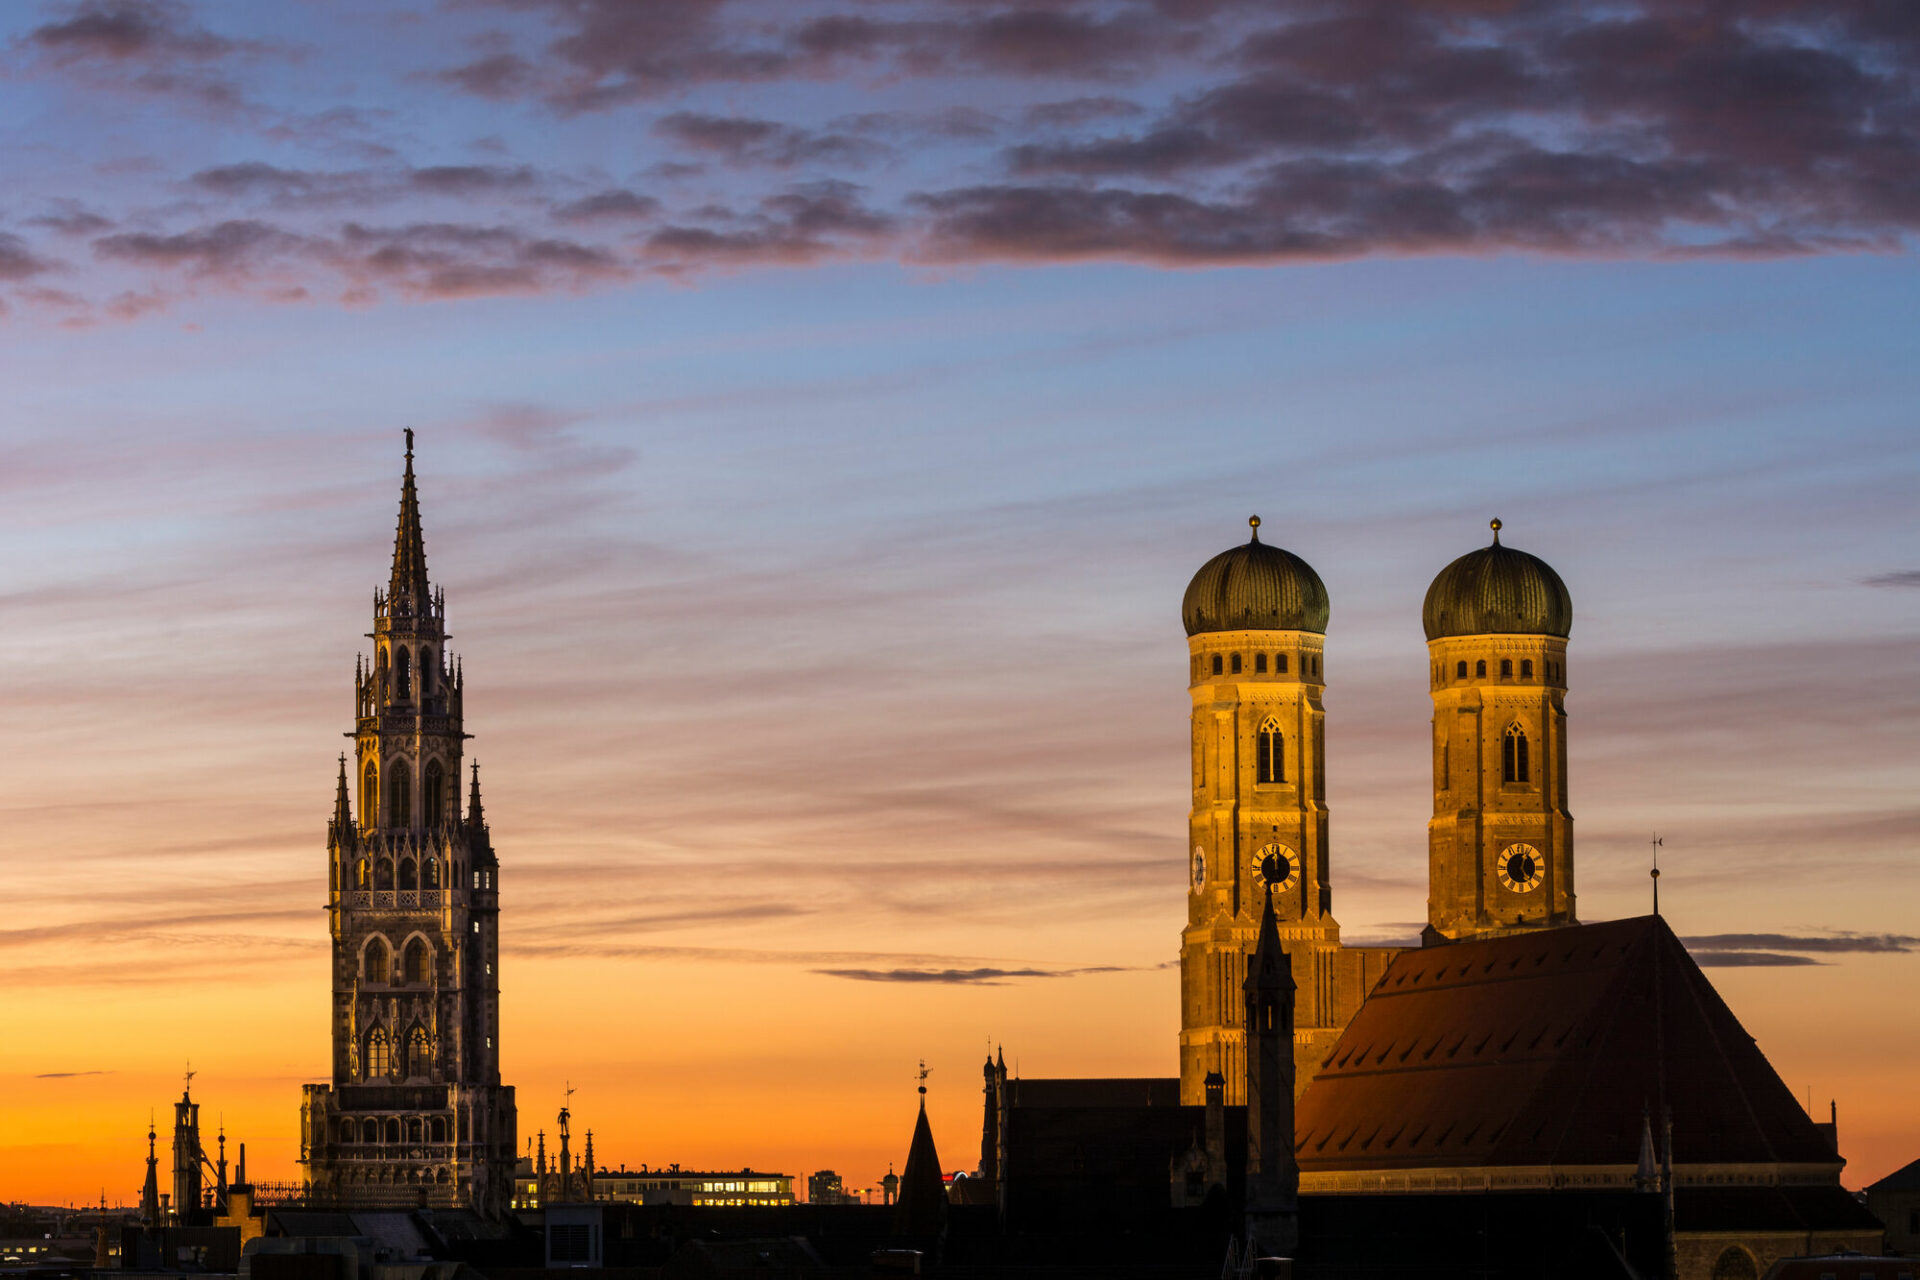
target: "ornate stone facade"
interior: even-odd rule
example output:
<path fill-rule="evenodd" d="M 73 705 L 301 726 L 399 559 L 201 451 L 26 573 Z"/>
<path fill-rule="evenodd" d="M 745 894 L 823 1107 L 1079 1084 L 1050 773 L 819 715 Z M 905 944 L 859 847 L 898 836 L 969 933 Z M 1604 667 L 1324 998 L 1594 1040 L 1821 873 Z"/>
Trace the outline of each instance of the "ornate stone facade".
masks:
<path fill-rule="evenodd" d="M 392 575 L 387 592 L 376 594 L 372 659 L 356 668 L 352 782 L 343 756 L 328 839 L 332 972 L 332 1083 L 305 1087 L 301 1159 L 313 1200 L 350 1206 L 433 1206 L 502 1214 L 511 1204 L 516 1141 L 513 1091 L 499 1075 L 498 864 L 485 823 L 476 765 L 464 814 L 458 797 L 463 745 L 463 674 L 446 653 L 444 597 L 429 586 L 409 433 Z"/>

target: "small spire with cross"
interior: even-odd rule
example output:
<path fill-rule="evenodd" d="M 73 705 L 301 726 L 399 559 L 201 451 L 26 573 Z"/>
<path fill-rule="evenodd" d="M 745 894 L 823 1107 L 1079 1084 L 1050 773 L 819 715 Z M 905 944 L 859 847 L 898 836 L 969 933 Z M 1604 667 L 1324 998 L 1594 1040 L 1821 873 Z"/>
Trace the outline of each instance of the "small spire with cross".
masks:
<path fill-rule="evenodd" d="M 1664 840 L 1655 833 L 1650 840 L 1652 851 L 1652 863 L 1650 871 L 1650 877 L 1652 882 L 1653 912 L 1657 917 L 1660 913 L 1659 900 L 1659 878 L 1661 873 L 1658 864 L 1658 851 L 1663 846 Z"/>

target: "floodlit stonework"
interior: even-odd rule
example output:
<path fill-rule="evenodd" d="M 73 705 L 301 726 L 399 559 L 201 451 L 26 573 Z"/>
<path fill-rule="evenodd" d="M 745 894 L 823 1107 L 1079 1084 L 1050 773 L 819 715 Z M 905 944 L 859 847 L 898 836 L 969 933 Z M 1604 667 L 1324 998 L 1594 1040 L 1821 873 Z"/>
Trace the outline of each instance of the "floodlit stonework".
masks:
<path fill-rule="evenodd" d="M 464 813 L 459 794 L 463 741 L 463 672 L 447 655 L 444 597 L 428 583 L 410 433 L 390 589 L 376 596 L 372 658 L 356 672 L 353 761 L 342 760 L 328 841 L 329 909 L 332 939 L 332 1081 L 305 1088 L 301 1152 L 309 1193 L 320 1204 L 465 1208 L 496 1216 L 510 1206 L 516 1143 L 514 1097 L 499 1075 L 498 866 L 484 819 L 476 765 Z"/>

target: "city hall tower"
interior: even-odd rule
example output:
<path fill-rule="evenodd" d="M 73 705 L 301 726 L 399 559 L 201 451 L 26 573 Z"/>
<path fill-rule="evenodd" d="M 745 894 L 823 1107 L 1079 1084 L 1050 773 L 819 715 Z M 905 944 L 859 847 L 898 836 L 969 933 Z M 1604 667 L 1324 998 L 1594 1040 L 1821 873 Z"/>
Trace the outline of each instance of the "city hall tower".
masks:
<path fill-rule="evenodd" d="M 1576 923 L 1572 823 L 1567 797 L 1566 652 L 1572 617 L 1570 594 L 1560 576 L 1541 559 L 1500 543 L 1501 521 L 1493 520 L 1493 543 L 1449 563 L 1432 582 L 1423 609 L 1433 707 L 1433 816 L 1429 824 L 1430 899 L 1425 941 L 1430 944 Z"/>
<path fill-rule="evenodd" d="M 371 657 L 356 663 L 352 758 L 342 757 L 328 839 L 328 909 L 332 942 L 331 1083 L 305 1087 L 301 1152 L 309 1193 L 316 1204 L 464 1208 L 495 1216 L 509 1208 L 516 1148 L 514 1090 L 501 1084 L 499 1068 L 498 867 L 481 806 L 477 765 L 464 811 L 460 794 L 464 734 L 462 671 L 447 655 L 444 595 L 429 585 L 409 432 L 389 587 L 375 594 Z"/>

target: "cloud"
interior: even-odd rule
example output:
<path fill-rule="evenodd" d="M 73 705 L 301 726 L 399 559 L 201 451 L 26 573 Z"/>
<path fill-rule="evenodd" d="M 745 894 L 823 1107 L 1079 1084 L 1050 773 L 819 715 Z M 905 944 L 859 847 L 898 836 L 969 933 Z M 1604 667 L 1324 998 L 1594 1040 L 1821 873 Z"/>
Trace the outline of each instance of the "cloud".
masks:
<path fill-rule="evenodd" d="M 658 199 L 621 188 L 600 191 L 555 207 L 552 214 L 557 221 L 571 223 L 619 222 L 649 220 L 659 215 L 662 205 Z"/>
<path fill-rule="evenodd" d="M 1906 570 L 1874 575 L 1863 580 L 1864 585 L 1887 588 L 1920 588 L 1920 570 Z"/>
<path fill-rule="evenodd" d="M 703 211 L 702 224 L 670 224 L 649 235 L 645 249 L 659 271 L 675 273 L 697 270 L 705 266 L 755 262 L 807 262 L 836 253 L 864 252 L 894 228 L 894 218 L 864 204 L 860 188 L 838 180 L 799 185 L 763 199 L 753 213 L 740 216 L 725 208 Z"/>
<path fill-rule="evenodd" d="M 10 233 L 0 232 L 0 280 L 20 281 L 52 269 L 53 263 L 33 252 L 25 240 Z"/>
<path fill-rule="evenodd" d="M 221 68 L 283 51 L 263 43 L 226 37 L 194 22 L 186 6 L 173 0 L 84 0 L 67 8 L 64 17 L 31 29 L 22 40 L 26 47 L 38 53 L 47 65 L 106 92 L 129 90 L 175 98 L 228 115 L 248 104 L 240 88 Z"/>
<path fill-rule="evenodd" d="M 1821 935 L 1793 935 L 1769 933 L 1711 935 L 1682 938 L 1689 949 L 1697 947 L 1710 951 L 1743 951 L 1766 950 L 1806 953 L 1908 953 L 1920 947 L 1920 937 L 1905 935 L 1865 935 L 1851 934 Z"/>
<path fill-rule="evenodd" d="M 1073 977 L 1088 974 L 1133 971 L 1130 966 L 1092 966 L 1066 969 L 976 967 L 972 968 L 820 968 L 812 970 L 816 974 L 859 981 L 916 984 L 972 985 L 997 986 L 1016 979 Z"/>
<path fill-rule="evenodd" d="M 653 133 L 690 149 L 713 155 L 732 165 L 789 168 L 803 164 L 837 165 L 846 168 L 859 168 L 887 155 L 889 149 L 871 140 L 841 133 L 817 133 L 764 119 L 713 115 L 681 111 L 662 117 L 654 124 Z"/>
<path fill-rule="evenodd" d="M 1691 953 L 1695 962 L 1702 967 L 1792 967 L 1815 965 L 1823 963 L 1807 956 L 1762 952 L 1728 952 L 1700 951 Z"/>
<path fill-rule="evenodd" d="M 115 1074 L 110 1070 L 91 1070 L 39 1073 L 32 1078 L 49 1080 L 56 1079 L 68 1079 Z"/>

